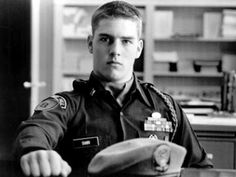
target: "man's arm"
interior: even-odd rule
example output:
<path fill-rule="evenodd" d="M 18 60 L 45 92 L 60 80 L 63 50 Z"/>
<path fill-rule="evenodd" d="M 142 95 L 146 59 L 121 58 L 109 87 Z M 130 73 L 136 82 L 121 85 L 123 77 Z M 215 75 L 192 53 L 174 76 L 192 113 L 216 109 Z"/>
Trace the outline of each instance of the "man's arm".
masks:
<path fill-rule="evenodd" d="M 24 174 L 28 176 L 30 175 L 35 176 L 43 176 L 58 175 L 67 176 L 71 172 L 71 168 L 61 157 L 57 152 L 53 150 L 57 145 L 59 140 L 63 137 L 65 132 L 67 128 L 68 117 L 66 109 L 62 109 L 61 105 L 54 98 L 50 97 L 39 104 L 39 105 L 32 117 L 21 123 L 18 130 L 17 136 L 15 142 L 15 154 L 18 162 L 20 162 L 20 165 Z"/>

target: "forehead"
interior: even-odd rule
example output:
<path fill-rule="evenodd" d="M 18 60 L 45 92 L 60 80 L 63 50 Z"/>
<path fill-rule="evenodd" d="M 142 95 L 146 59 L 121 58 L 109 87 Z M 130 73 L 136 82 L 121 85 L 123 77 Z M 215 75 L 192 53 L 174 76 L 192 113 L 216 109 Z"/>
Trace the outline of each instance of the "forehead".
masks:
<path fill-rule="evenodd" d="M 104 19 L 100 20 L 97 27 L 95 31 L 95 35 L 106 34 L 117 36 L 131 37 L 136 38 L 138 37 L 138 25 L 137 21 L 131 19 L 121 18 L 110 18 L 108 19 Z"/>

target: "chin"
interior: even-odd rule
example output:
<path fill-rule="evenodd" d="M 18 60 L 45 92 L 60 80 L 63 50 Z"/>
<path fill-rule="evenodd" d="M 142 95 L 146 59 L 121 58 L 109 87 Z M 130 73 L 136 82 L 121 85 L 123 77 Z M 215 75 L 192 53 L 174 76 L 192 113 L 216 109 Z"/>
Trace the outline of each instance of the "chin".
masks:
<path fill-rule="evenodd" d="M 120 72 L 109 72 L 111 73 L 107 73 L 106 78 L 111 82 L 125 82 L 130 79 L 129 74 L 123 74 L 123 71 L 122 73 Z M 131 75 L 132 77 L 132 74 Z"/>

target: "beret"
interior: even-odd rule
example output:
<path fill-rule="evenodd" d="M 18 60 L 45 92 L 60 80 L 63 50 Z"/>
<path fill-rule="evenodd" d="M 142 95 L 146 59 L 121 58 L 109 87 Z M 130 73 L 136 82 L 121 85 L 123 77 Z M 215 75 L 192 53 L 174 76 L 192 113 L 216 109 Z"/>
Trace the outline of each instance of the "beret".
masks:
<path fill-rule="evenodd" d="M 88 166 L 88 172 L 90 176 L 108 176 L 116 174 L 124 174 L 124 176 L 134 175 L 137 176 L 159 176 L 166 175 L 175 176 L 176 173 L 178 177 L 179 176 L 181 169 L 182 164 L 184 160 L 186 153 L 186 149 L 183 147 L 173 143 L 162 140 L 157 139 L 141 138 L 136 138 L 117 143 L 110 146 L 104 149 L 96 154 L 91 161 Z"/>

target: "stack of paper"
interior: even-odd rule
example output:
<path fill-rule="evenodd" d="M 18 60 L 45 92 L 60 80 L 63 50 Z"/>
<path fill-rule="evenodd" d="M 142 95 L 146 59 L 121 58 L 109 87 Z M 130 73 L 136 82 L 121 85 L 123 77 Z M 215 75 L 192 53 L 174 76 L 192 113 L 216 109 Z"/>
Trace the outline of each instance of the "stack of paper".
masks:
<path fill-rule="evenodd" d="M 223 11 L 223 17 L 222 32 L 222 36 L 225 37 L 236 37 L 236 10 L 230 9 L 226 9 L 224 10 Z"/>
<path fill-rule="evenodd" d="M 201 115 L 207 115 L 214 112 L 215 111 L 219 110 L 218 109 L 217 105 L 213 102 L 207 101 L 193 100 L 195 101 L 182 102 L 181 105 L 183 109 L 183 110 L 186 114 Z"/>

